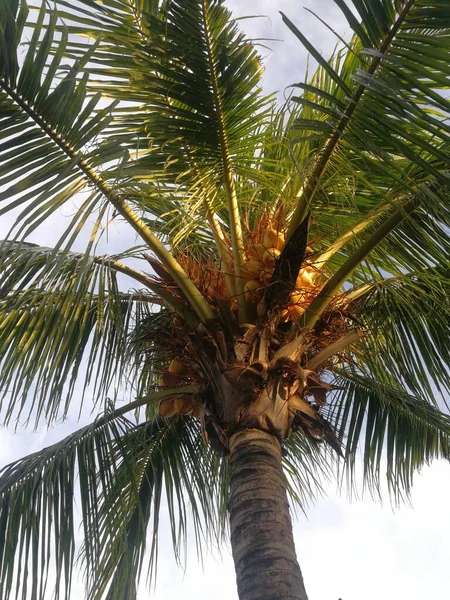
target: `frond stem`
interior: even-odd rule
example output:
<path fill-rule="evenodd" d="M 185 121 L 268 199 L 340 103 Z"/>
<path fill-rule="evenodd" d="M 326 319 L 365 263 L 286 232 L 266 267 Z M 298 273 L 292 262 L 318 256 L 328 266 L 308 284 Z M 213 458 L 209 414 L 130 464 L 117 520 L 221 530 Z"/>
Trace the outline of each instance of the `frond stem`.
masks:
<path fill-rule="evenodd" d="M 288 237 L 290 237 L 304 218 L 304 214 L 308 209 L 319 184 L 321 178 L 336 147 L 340 141 L 344 132 L 360 101 L 366 88 L 364 84 L 360 84 L 350 101 L 342 117 L 333 134 L 326 144 L 311 174 L 308 178 L 299 195 L 298 194 L 299 203 L 292 216 L 288 231 Z M 408 14 L 415 4 L 415 0 L 409 0 L 404 7 L 379 49 L 380 56 L 374 57 L 366 73 L 370 76 L 374 74 L 382 59 L 381 55 L 385 54 Z"/>
<path fill-rule="evenodd" d="M 80 170 L 90 183 L 94 185 L 107 199 L 124 219 L 128 222 L 168 270 L 181 289 L 198 316 L 203 322 L 214 318 L 214 313 L 204 297 L 176 260 L 163 244 L 151 231 L 145 223 L 138 215 L 125 201 L 88 163 L 60 134 L 56 131 L 17 93 L 1 78 L 0 85 L 11 98 L 50 138 Z"/>
<path fill-rule="evenodd" d="M 207 201 L 206 200 L 207 210 L 207 218 L 215 239 L 216 245 L 220 259 L 226 287 L 228 295 L 231 298 L 235 297 L 236 293 L 235 278 L 224 270 L 229 262 L 226 258 L 229 258 L 228 250 L 224 234 L 216 215 L 212 211 Z"/>
<path fill-rule="evenodd" d="M 152 392 L 121 407 L 105 413 L 100 417 L 96 419 L 93 423 L 82 428 L 69 435 L 66 439 L 71 439 L 79 436 L 85 432 L 87 433 L 90 429 L 96 429 L 104 426 L 111 421 L 129 412 L 166 398 L 197 394 L 200 388 L 196 383 L 190 385 L 178 386 L 174 388 Z M 60 446 L 62 442 L 57 442 L 52 445 L 27 456 L 27 460 L 44 452 L 49 451 Z M 2 472 L 7 469 L 9 465 L 2 468 Z"/>
<path fill-rule="evenodd" d="M 385 205 L 379 210 L 355 225 L 344 234 L 331 244 L 332 245 L 316 259 L 313 264 L 316 269 L 323 270 L 328 260 L 348 242 L 352 240 L 360 233 L 374 222 L 374 221 L 388 210 L 389 206 Z"/>
<path fill-rule="evenodd" d="M 107 256 L 95 256 L 93 259 L 94 263 L 100 265 L 106 265 L 114 271 L 124 274 L 142 284 L 146 287 L 152 291 L 154 291 L 153 288 L 154 281 L 149 277 L 143 273 L 126 265 Z"/>
<path fill-rule="evenodd" d="M 95 426 L 101 426 L 116 418 L 136 409 L 156 402 L 161 399 L 173 396 L 193 395 L 199 392 L 200 387 L 196 384 L 189 384 L 191 385 L 178 386 L 174 388 L 152 392 L 104 415 L 95 421 Z"/>
<path fill-rule="evenodd" d="M 330 358 L 347 348 L 350 345 L 360 340 L 364 334 L 360 331 L 350 332 L 320 352 L 306 364 L 306 368 L 314 371 Z"/>
<path fill-rule="evenodd" d="M 124 274 L 143 284 L 150 290 L 159 297 L 150 301 L 155 304 L 165 305 L 171 310 L 183 318 L 186 323 L 195 329 L 200 323 L 197 315 L 178 299 L 167 289 L 143 273 L 117 261 L 104 257 L 94 257 L 95 264 L 107 264 L 113 270 Z"/>
<path fill-rule="evenodd" d="M 328 281 L 310 305 L 301 321 L 303 327 L 312 328 L 317 322 L 343 284 L 376 246 L 419 206 L 419 201 L 416 199 L 412 199 L 393 213 L 344 263 Z"/>
<path fill-rule="evenodd" d="M 211 200 L 207 194 L 204 194 L 203 203 L 205 207 L 207 219 L 210 227 L 213 234 L 216 246 L 222 266 L 228 264 L 229 260 L 229 243 L 227 243 L 225 235 L 216 213 L 214 212 Z M 234 297 L 236 294 L 235 282 L 233 276 L 225 272 L 225 282 L 228 294 L 230 298 Z M 186 151 L 189 162 L 192 168 L 199 174 L 199 172 L 192 153 L 188 145 L 186 145 Z"/>
<path fill-rule="evenodd" d="M 244 280 L 239 277 L 241 264 L 245 261 L 245 252 L 240 214 L 235 184 L 224 119 L 222 101 L 219 89 L 218 78 L 214 60 L 209 21 L 208 16 L 208 8 L 206 0 L 202 0 L 202 8 L 209 65 L 219 132 L 224 179 L 223 181 L 228 203 L 234 268 L 240 298 L 238 308 L 240 320 L 245 322 L 246 318 L 246 311 L 244 291 Z"/>

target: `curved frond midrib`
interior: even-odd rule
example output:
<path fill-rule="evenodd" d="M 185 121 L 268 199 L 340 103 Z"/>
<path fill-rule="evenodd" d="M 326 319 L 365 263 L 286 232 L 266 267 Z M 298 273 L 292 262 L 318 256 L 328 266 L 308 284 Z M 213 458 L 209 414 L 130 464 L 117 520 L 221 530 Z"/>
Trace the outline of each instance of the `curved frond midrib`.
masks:
<path fill-rule="evenodd" d="M 241 321 L 245 321 L 246 315 L 246 310 L 243 299 L 243 287 L 242 280 L 239 276 L 240 272 L 240 268 L 245 259 L 245 254 L 240 211 L 234 180 L 234 176 L 225 127 L 221 95 L 219 91 L 218 81 L 212 44 L 208 15 L 208 8 L 206 0 L 202 0 L 202 11 L 209 66 L 215 107 L 217 117 L 223 169 L 223 181 L 227 197 L 232 248 L 234 267 L 234 271 L 237 277 L 238 292 L 241 298 L 238 307 L 240 314 Z"/>
<path fill-rule="evenodd" d="M 303 219 L 306 212 L 317 189 L 322 176 L 328 165 L 328 163 L 343 135 L 346 128 L 357 108 L 359 103 L 363 96 L 366 89 L 366 85 L 360 84 L 348 104 L 332 136 L 327 142 L 322 151 L 311 173 L 308 177 L 299 195 L 299 204 L 292 216 L 289 226 L 288 235 L 292 235 Z M 369 77 L 374 74 L 382 59 L 382 55 L 386 53 L 403 23 L 414 6 L 416 0 L 409 0 L 406 4 L 381 45 L 379 51 L 380 55 L 373 58 L 371 63 L 366 72 Z M 283 20 L 284 20 L 292 30 L 293 26 L 287 19 L 283 14 Z"/>
<path fill-rule="evenodd" d="M 151 231 L 144 222 L 116 191 L 91 167 L 83 156 L 73 148 L 65 138 L 52 128 L 50 124 L 43 119 L 4 79 L 0 79 L 0 86 L 11 99 L 61 150 L 69 159 L 71 163 L 75 164 L 90 184 L 99 190 L 148 245 L 166 267 L 185 294 L 188 300 L 202 321 L 214 318 L 214 314 L 205 299 L 172 255 Z"/>

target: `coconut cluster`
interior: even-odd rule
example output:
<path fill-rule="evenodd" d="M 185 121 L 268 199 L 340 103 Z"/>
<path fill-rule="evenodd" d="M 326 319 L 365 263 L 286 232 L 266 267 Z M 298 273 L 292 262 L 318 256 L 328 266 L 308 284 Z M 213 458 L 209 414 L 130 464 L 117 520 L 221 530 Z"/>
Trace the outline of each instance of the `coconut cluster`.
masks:
<path fill-rule="evenodd" d="M 162 401 L 159 406 L 159 416 L 168 418 L 176 415 L 185 416 L 193 416 L 201 420 L 202 405 L 192 396 L 181 396 L 168 398 Z M 175 358 L 170 363 L 168 369 L 161 376 L 160 383 L 162 387 L 172 388 L 181 385 L 185 384 L 193 380 L 195 376 L 193 372 L 187 363 L 179 359 Z"/>
<path fill-rule="evenodd" d="M 267 220 L 259 223 L 253 232 L 249 233 L 245 262 L 241 266 L 239 276 L 245 280 L 244 293 L 247 303 L 252 307 L 255 321 L 265 312 L 264 293 L 272 281 L 276 264 L 285 244 L 285 236 L 281 228 L 276 229 L 273 222 Z M 177 259 L 196 286 L 208 300 L 212 307 L 216 307 L 219 299 L 228 300 L 231 309 L 235 310 L 239 301 L 239 294 L 230 294 L 226 284 L 226 277 L 235 278 L 231 255 L 227 262 L 219 267 L 213 259 L 183 254 L 179 254 Z M 312 263 L 313 248 L 307 246 L 304 262 L 299 272 L 295 288 L 290 294 L 286 306 L 279 315 L 280 322 L 296 321 L 301 317 L 316 294 L 321 278 L 318 270 Z M 170 364 L 160 377 L 160 385 L 164 388 L 175 388 L 182 385 L 200 381 L 200 375 L 194 371 L 191 358 L 183 355 L 186 350 L 179 347 L 173 349 L 169 356 Z M 159 409 L 160 416 L 165 417 L 191 415 L 201 419 L 202 403 L 194 397 L 180 395 L 179 397 L 169 398 L 161 402 Z M 180 339 L 184 336 L 184 325 L 179 316 L 173 316 L 174 331 L 179 331 Z"/>
<path fill-rule="evenodd" d="M 264 231 L 261 242 L 256 242 L 248 247 L 248 259 L 241 267 L 240 275 L 247 280 L 244 287 L 245 297 L 250 304 L 256 305 L 257 316 L 261 316 L 265 310 L 263 299 L 266 288 L 270 285 L 277 260 L 280 255 L 285 243 L 285 237 L 283 232 L 269 228 Z M 296 288 L 290 295 L 288 304 L 280 316 L 284 320 L 297 320 L 302 316 L 311 300 L 313 299 L 318 277 L 318 271 L 312 265 L 306 264 L 300 269 L 296 283 Z M 313 252 L 312 247 L 307 247 L 305 256 L 306 260 Z"/>

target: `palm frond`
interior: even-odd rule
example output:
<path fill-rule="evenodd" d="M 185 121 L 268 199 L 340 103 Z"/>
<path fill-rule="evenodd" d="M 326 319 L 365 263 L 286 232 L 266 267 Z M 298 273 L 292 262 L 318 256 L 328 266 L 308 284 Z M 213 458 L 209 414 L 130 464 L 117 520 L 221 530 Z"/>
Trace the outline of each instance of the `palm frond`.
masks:
<path fill-rule="evenodd" d="M 381 470 L 385 468 L 388 486 L 393 498 L 397 501 L 408 496 L 412 486 L 414 473 L 437 458 L 450 459 L 450 418 L 421 397 L 410 394 L 392 379 L 388 384 L 364 374 L 347 370 L 338 374 L 333 382 L 342 389 L 334 395 L 331 403 L 329 419 L 340 433 L 340 437 L 345 441 L 345 467 L 347 474 L 349 490 L 357 489 L 356 469 L 360 446 L 363 460 L 363 483 L 373 492 L 380 494 L 383 486 Z"/>
<path fill-rule="evenodd" d="M 340 50 L 328 64 L 321 58 L 318 70 L 309 84 L 296 84 L 305 92 L 297 99 L 301 107 L 296 124 L 302 135 L 301 144 L 306 145 L 315 153 L 315 161 L 299 165 L 305 172 L 305 183 L 300 193 L 299 215 L 303 215 L 305 202 L 320 216 L 314 221 L 311 236 L 329 242 L 345 235 L 363 219 L 383 208 L 392 210 L 411 198 L 417 198 L 421 217 L 415 218 L 416 232 L 423 240 L 424 232 L 420 232 L 419 220 L 426 223 L 427 229 L 438 214 L 434 238 L 430 251 L 442 258 L 441 246 L 447 244 L 446 226 L 449 220 L 444 199 L 448 189 L 448 119 L 450 105 L 445 91 L 448 87 L 448 38 L 449 24 L 438 8 L 425 1 L 421 2 L 374 2 L 369 9 L 366 3 L 354 2 L 355 8 L 363 19 L 361 26 L 355 26 L 355 19 L 348 6 L 345 13 L 356 32 L 349 51 Z M 393 271 L 401 266 L 414 264 L 416 258 L 415 245 L 400 247 L 394 234 L 381 245 L 375 261 Z M 285 17 L 285 21 L 302 42 L 306 41 L 294 24 Z M 400 227 L 397 238 L 410 228 L 411 218 Z M 300 223 L 298 214 L 291 220 L 291 230 Z M 333 266 L 341 261 L 348 253 L 336 255 Z"/>
<path fill-rule="evenodd" d="M 219 222 L 212 211 L 220 213 L 232 243 L 224 244 L 233 257 L 234 271 L 239 276 L 240 266 L 245 259 L 242 219 L 242 203 L 237 191 L 236 178 L 251 179 L 262 176 L 254 167 L 255 156 L 261 146 L 261 125 L 265 119 L 267 98 L 263 97 L 258 86 L 261 70 L 259 58 L 253 48 L 238 31 L 223 3 L 215 0 L 190 0 L 186 2 L 171 2 L 156 11 L 142 13 L 140 26 L 133 24 L 134 35 L 127 39 L 112 32 L 101 45 L 101 52 L 107 52 L 122 67 L 125 61 L 110 52 L 112 42 L 117 53 L 117 41 L 126 46 L 123 53 L 126 61 L 133 43 L 134 66 L 128 81 L 127 102 L 139 99 L 137 109 L 123 114 L 114 123 L 109 135 L 113 139 L 121 139 L 124 132 L 134 132 L 144 150 L 137 159 L 120 168 L 121 178 L 128 175 L 133 181 L 160 170 L 161 163 L 176 167 L 174 184 L 180 187 L 177 203 L 163 213 L 165 223 L 170 222 L 169 234 L 177 243 L 189 234 L 200 216 L 208 218 L 210 226 Z M 123 83 L 120 79 L 107 86 L 106 92 L 123 99 Z M 245 319 L 245 303 L 243 299 L 243 289 L 239 289 L 241 319 Z M 186 226 L 179 227 L 179 209 L 187 213 Z M 153 200 L 147 193 L 146 206 L 151 210 L 151 204 L 158 204 L 158 193 Z M 215 235 L 218 246 L 224 260 L 223 244 Z M 101 78 L 101 66 L 94 69 L 93 73 Z M 243 286 L 242 279 L 238 277 L 237 286 Z M 160 180 L 168 181 L 166 172 Z M 94 34 L 88 26 L 85 33 Z M 155 209 L 161 216 L 161 210 L 158 205 Z M 125 186 L 132 189 L 132 181 Z M 147 98 L 142 102 L 143 92 Z"/>
<path fill-rule="evenodd" d="M 58 40 L 57 52 L 52 60 L 50 49 L 56 35 L 56 15 L 51 14 L 46 24 L 47 8 L 42 5 L 22 66 L 19 67 L 23 28 L 22 21 L 27 4 L 22 3 L 7 3 L 2 10 L 2 31 L 5 31 L 1 46 L 9 49 L 8 61 L 2 52 L 0 107 L 0 119 L 2 130 L 0 185 L 2 189 L 0 198 L 3 206 L 1 215 L 16 208 L 22 210 L 17 219 L 15 235 L 28 234 L 36 228 L 44 216 L 49 216 L 76 193 L 84 190 L 89 182 L 85 179 L 76 158 L 77 152 L 84 148 L 97 137 L 109 122 L 113 104 L 106 109 L 99 109 L 100 93 L 90 100 L 86 109 L 82 110 L 87 100 L 86 78 L 81 70 L 90 57 L 95 46 L 75 63 L 64 61 L 64 53 L 67 42 L 67 33 Z M 100 203 L 101 195 L 97 193 L 93 197 L 92 209 Z M 98 149 L 90 151 L 92 156 L 99 153 Z M 80 210 L 79 219 L 83 216 Z"/>
<path fill-rule="evenodd" d="M 134 134 L 134 143 L 139 152 L 135 160 L 130 161 L 121 169 L 121 175 L 128 175 L 136 184 L 144 178 L 153 178 L 157 172 L 158 185 L 166 183 L 177 184 L 184 193 L 177 203 L 191 208 L 192 218 L 197 212 L 205 216 L 207 198 L 221 212 L 235 248 L 242 247 L 241 212 L 247 198 L 237 197 L 236 178 L 253 179 L 262 177 L 262 172 L 254 168 L 253 163 L 260 147 L 263 131 L 261 127 L 267 115 L 268 99 L 262 95 L 258 84 L 262 70 L 258 55 L 239 30 L 221 1 L 190 0 L 186 2 L 161 3 L 155 10 L 133 14 L 125 10 L 115 29 L 109 22 L 101 35 L 100 48 L 88 68 L 94 79 L 94 84 L 112 97 L 135 103 L 133 109 L 123 109 L 107 133 L 114 139 L 125 139 L 130 132 Z M 88 19 L 76 7 L 70 12 L 74 31 L 81 31 L 97 40 L 100 36 L 98 21 L 104 15 L 104 7 L 95 8 L 91 3 L 85 2 Z M 75 40 L 70 45 L 70 55 L 77 58 L 85 47 Z M 146 204 L 159 212 L 158 193 L 153 200 L 147 193 Z M 130 32 L 129 36 L 121 35 L 125 22 Z M 66 1 L 57 4 L 67 7 Z"/>
<path fill-rule="evenodd" d="M 87 546 L 84 547 L 86 567 L 92 571 L 89 578 L 92 582 L 90 594 L 92 598 L 102 598 L 104 593 L 107 600 L 119 600 L 125 596 L 134 598 L 144 559 L 144 551 L 147 550 L 148 576 L 150 581 L 157 570 L 158 534 L 161 501 L 166 498 L 174 550 L 177 561 L 182 562 L 188 557 L 184 555 L 188 533 L 194 536 L 199 557 L 202 553 L 202 545 L 219 542 L 226 526 L 226 501 L 228 486 L 228 467 L 202 441 L 197 421 L 175 423 L 164 434 L 164 441 L 159 448 L 155 448 L 150 437 L 156 426 L 150 424 L 142 425 L 139 439 L 143 447 L 140 460 L 136 461 L 132 455 L 126 457 L 131 464 L 124 460 L 116 470 L 114 485 L 99 510 L 99 521 L 87 536 L 91 542 L 98 535 L 100 551 L 96 557 L 87 554 Z M 136 481 L 130 481 L 129 468 L 136 474 Z"/>
<path fill-rule="evenodd" d="M 69 253 L 25 243 L 2 242 L 0 253 L 1 282 L 0 287 L 0 345 L 2 358 L 0 366 L 1 407 L 5 423 L 20 417 L 37 421 L 44 417 L 48 423 L 66 414 L 82 366 L 86 367 L 80 398 L 81 402 L 88 387 L 96 399 L 125 390 L 127 377 L 139 369 L 129 353 L 129 336 L 138 319 L 145 319 L 144 312 L 151 311 L 152 299 L 148 289 L 131 295 L 120 291 L 117 271 L 110 259 L 79 253 Z"/>
<path fill-rule="evenodd" d="M 321 446 L 298 432 L 284 442 L 283 468 L 286 475 L 287 485 L 287 491 L 291 499 L 293 510 L 298 505 L 303 512 L 320 497 L 324 492 L 323 486 L 326 481 L 330 481 L 334 476 L 332 466 L 334 458 L 326 445 Z"/>
<path fill-rule="evenodd" d="M 229 485 L 228 460 L 217 456 L 204 439 L 231 435 L 243 422 L 217 416 L 229 409 L 227 395 L 237 381 L 235 397 L 254 398 L 279 377 L 298 385 L 296 427 L 303 409 L 311 427 L 283 441 L 286 485 L 293 501 L 304 507 L 317 496 L 336 459 L 316 441 L 331 423 L 346 446 L 344 460 L 350 488 L 355 484 L 358 447 L 363 444 L 363 483 L 378 493 L 384 463 L 394 499 L 409 495 L 414 471 L 438 457 L 450 458 L 450 419 L 440 404 L 449 395 L 450 253 L 449 166 L 450 146 L 450 14 L 441 3 L 429 0 L 336 0 L 355 35 L 327 61 L 286 16 L 282 19 L 319 65 L 312 78 L 292 86 L 301 92 L 279 109 L 260 90 L 261 62 L 253 46 L 238 30 L 222 0 L 59 0 L 52 5 L 30 0 L 36 18 L 30 17 L 26 0 L 8 0 L 0 4 L 0 213 L 16 219 L 0 250 L 0 406 L 6 423 L 18 418 L 52 423 L 65 416 L 83 366 L 82 396 L 114 397 L 103 416 L 61 442 L 0 470 L 0 577 L 5 597 L 43 598 L 50 569 L 56 569 L 56 597 L 69 598 L 76 547 L 74 502 L 79 502 L 83 521 L 81 559 L 92 600 L 135 598 L 141 573 L 156 574 L 161 507 L 166 502 L 176 560 L 183 563 L 188 534 L 192 532 L 200 555 L 203 545 L 217 544 L 226 532 Z M 105 224 L 121 218 L 144 244 L 114 256 L 94 256 Z M 198 417 L 157 418 L 157 400 L 175 393 L 163 385 L 170 380 L 192 383 L 176 387 L 177 394 L 195 396 Z M 66 203 L 74 204 L 73 216 L 53 249 L 26 243 Z M 257 238 L 261 253 L 250 279 L 264 295 L 238 303 L 245 282 L 239 268 Z M 85 252 L 72 253 L 73 243 L 91 227 Z M 136 395 L 138 399 L 114 410 L 119 391 Z M 193 273 L 208 269 L 218 275 L 217 287 Z M 123 291 L 122 276 L 130 276 L 142 289 Z M 141 260 L 160 274 L 159 279 L 136 266 Z M 136 423 L 123 418 L 136 409 Z"/>
<path fill-rule="evenodd" d="M 351 254 L 338 270 L 328 280 L 306 311 L 304 322 L 306 327 L 313 327 L 320 318 L 324 311 L 338 291 L 354 272 L 367 258 L 370 253 L 379 246 L 385 237 L 392 233 L 393 230 L 416 209 L 417 203 L 413 200 L 411 200 L 398 209 L 384 221 L 376 231 L 361 244 L 357 250 Z"/>
<path fill-rule="evenodd" d="M 83 555 L 92 598 L 100 598 L 112 579 L 109 598 L 123 598 L 123 588 L 133 597 L 136 575 L 141 569 L 151 508 L 153 527 L 149 567 L 150 571 L 156 567 L 158 525 L 162 497 L 167 498 L 175 552 L 180 556 L 189 527 L 193 522 L 196 542 L 201 553 L 201 544 L 221 536 L 220 528 L 225 521 L 216 514 L 226 508 L 222 504 L 227 483 L 227 474 L 220 462 L 202 442 L 199 427 L 192 421 L 171 422 L 160 420 L 137 426 L 121 417 L 106 414 L 104 418 L 76 432 L 61 442 L 5 467 L 0 474 L 1 549 L 0 556 L 4 598 L 17 597 L 43 597 L 49 566 L 56 568 L 56 597 L 68 598 L 72 572 L 75 561 L 75 524 L 74 503 L 79 501 L 83 520 Z M 21 568 L 33 575 L 27 582 L 21 576 Z"/>
<path fill-rule="evenodd" d="M 449 289 L 448 270 L 432 268 L 408 276 L 404 275 L 378 282 L 366 295 L 356 302 L 361 302 L 360 307 L 354 310 L 363 317 L 369 333 L 361 342 L 361 350 L 360 365 L 373 377 L 383 382 L 395 381 L 413 394 L 425 399 L 432 405 L 438 405 L 438 395 L 443 399 L 447 397 L 450 389 L 450 378 L 447 367 L 450 359 L 448 344 L 449 318 Z"/>
<path fill-rule="evenodd" d="M 97 460 L 102 462 L 102 453 L 108 450 L 114 432 L 129 426 L 123 419 L 117 419 L 116 428 L 87 426 L 60 442 L 3 468 L 0 475 L 1 533 L 0 559 L 3 586 L 2 595 L 6 600 L 10 597 L 43 597 L 50 563 L 51 549 L 53 545 L 53 560 L 57 570 L 57 588 L 63 591 L 64 598 L 69 596 L 72 566 L 75 558 L 74 527 L 74 498 L 76 487 L 75 465 L 80 459 L 80 469 L 86 469 L 85 476 L 94 487 L 84 489 L 84 509 L 98 491 L 94 468 Z M 19 577 L 22 569 L 32 574 L 31 580 Z M 16 576 L 16 562 L 22 560 L 24 565 Z"/>
<path fill-rule="evenodd" d="M 115 180 L 108 181 L 101 173 L 101 168 L 121 156 L 127 158 L 118 141 L 108 140 L 107 146 L 97 139 L 108 124 L 116 101 L 107 109 L 96 110 L 102 95 L 90 93 L 87 86 L 87 73 L 82 71 L 95 53 L 98 44 L 94 43 L 76 61 L 63 64 L 68 36 L 65 27 L 59 40 L 56 35 L 56 13 L 42 4 L 22 68 L 18 69 L 18 54 L 21 41 L 21 3 L 15 3 L 1 13 L 2 48 L 8 47 L 7 42 L 15 41 L 15 45 L 1 61 L 0 84 L 0 121 L 5 142 L 0 148 L 2 163 L 0 170 L 0 202 L 4 202 L 3 214 L 20 207 L 21 211 L 16 220 L 13 239 L 25 238 L 58 209 L 76 194 L 88 188 L 94 189 L 89 199 L 76 210 L 70 226 L 60 242 L 79 231 L 89 215 L 105 202 L 111 204 L 117 212 L 137 233 L 166 266 L 202 321 L 212 318 L 213 314 L 208 304 L 166 247 L 152 232 L 139 215 L 117 191 Z M 66 76 L 58 83 L 58 69 L 68 68 Z"/>

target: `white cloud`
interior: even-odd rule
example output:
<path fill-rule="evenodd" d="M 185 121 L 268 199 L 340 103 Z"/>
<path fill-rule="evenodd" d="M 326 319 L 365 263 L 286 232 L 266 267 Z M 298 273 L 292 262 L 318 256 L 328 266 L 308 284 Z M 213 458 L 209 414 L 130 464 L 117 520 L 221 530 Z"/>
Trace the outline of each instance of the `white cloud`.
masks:
<path fill-rule="evenodd" d="M 404 505 L 393 511 L 388 502 L 384 505 L 369 500 L 349 503 L 346 499 L 329 497 L 320 502 L 308 514 L 308 523 L 297 523 L 295 529 L 297 543 L 311 600 L 360 600 L 399 599 L 418 600 L 425 597 L 433 597 L 432 589 L 440 597 L 446 588 L 448 576 L 446 567 L 450 554 L 443 540 L 443 532 L 450 530 L 450 517 L 446 508 L 450 490 L 450 465 L 441 461 L 424 470 L 422 475 L 418 476 L 412 494 L 412 507 Z M 330 509 L 334 517 L 329 519 Z"/>

